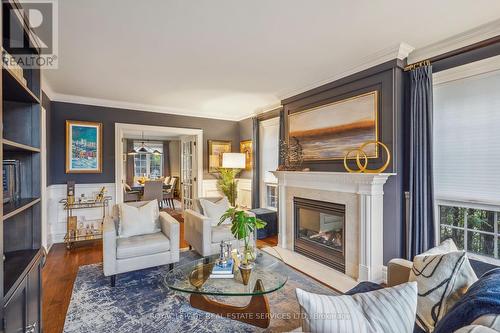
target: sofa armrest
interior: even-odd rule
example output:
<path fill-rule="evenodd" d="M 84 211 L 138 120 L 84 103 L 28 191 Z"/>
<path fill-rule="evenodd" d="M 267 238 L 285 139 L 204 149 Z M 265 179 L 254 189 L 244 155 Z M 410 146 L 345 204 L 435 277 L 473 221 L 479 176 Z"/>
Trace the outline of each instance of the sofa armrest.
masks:
<path fill-rule="evenodd" d="M 116 275 L 116 245 L 117 233 L 115 225 L 115 222 L 111 216 L 105 216 L 103 223 L 103 270 L 105 276 Z"/>
<path fill-rule="evenodd" d="M 184 228 L 184 238 L 197 252 L 203 256 L 211 255 L 212 234 L 211 236 L 212 225 L 217 223 L 216 219 L 209 218 L 197 212 L 188 209 L 184 213 L 184 221 L 185 219 Z"/>
<path fill-rule="evenodd" d="M 159 216 L 161 228 L 163 233 L 169 238 L 171 246 L 171 251 L 179 251 L 180 233 L 180 226 L 178 221 L 166 212 L 160 212 Z"/>
<path fill-rule="evenodd" d="M 408 282 L 413 263 L 409 261 L 404 259 L 397 258 L 389 261 L 387 268 L 387 283 L 388 287 L 391 287 L 400 284 Z"/>

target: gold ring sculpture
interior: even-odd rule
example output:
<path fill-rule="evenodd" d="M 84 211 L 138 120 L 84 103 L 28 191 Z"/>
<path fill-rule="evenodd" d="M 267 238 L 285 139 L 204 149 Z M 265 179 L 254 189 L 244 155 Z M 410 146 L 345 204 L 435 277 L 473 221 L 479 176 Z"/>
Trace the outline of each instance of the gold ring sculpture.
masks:
<path fill-rule="evenodd" d="M 353 149 L 347 152 L 344 157 L 344 166 L 347 171 L 351 173 L 381 173 L 386 170 L 389 165 L 391 159 L 391 155 L 389 150 L 387 146 L 383 143 L 377 140 L 372 141 L 368 141 L 364 143 L 358 148 Z M 368 169 L 368 158 L 364 148 L 372 143 L 377 146 L 381 146 L 385 150 L 387 157 L 387 159 L 383 166 L 377 169 Z M 356 163 L 359 170 L 354 170 L 349 167 L 347 163 L 347 160 L 351 154 L 355 152 L 356 154 Z M 361 163 L 361 156 L 363 159 L 363 163 Z"/>

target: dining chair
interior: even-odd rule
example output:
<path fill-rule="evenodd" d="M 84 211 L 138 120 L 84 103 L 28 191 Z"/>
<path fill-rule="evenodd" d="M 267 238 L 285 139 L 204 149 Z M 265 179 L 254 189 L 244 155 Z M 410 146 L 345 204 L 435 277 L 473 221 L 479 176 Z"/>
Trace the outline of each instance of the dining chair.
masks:
<path fill-rule="evenodd" d="M 140 199 L 140 193 L 141 192 L 132 190 L 132 189 L 128 184 L 124 183 L 123 185 L 124 195 L 124 202 L 126 202 L 139 201 Z"/>
<path fill-rule="evenodd" d="M 163 199 L 163 181 L 146 181 L 144 185 L 144 193 L 142 199 L 144 201 L 150 201 L 156 199 L 157 199 L 160 206 Z"/>
<path fill-rule="evenodd" d="M 163 199 L 170 208 L 175 209 L 175 204 L 174 200 L 175 194 L 175 188 L 177 180 L 177 177 L 171 177 L 170 181 L 168 185 L 171 187 L 163 191 Z"/>

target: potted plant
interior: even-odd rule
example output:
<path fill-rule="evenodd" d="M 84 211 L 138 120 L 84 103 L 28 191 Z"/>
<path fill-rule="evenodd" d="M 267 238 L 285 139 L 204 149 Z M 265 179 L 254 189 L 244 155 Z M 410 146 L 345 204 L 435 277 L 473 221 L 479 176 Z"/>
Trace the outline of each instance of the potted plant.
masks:
<path fill-rule="evenodd" d="M 233 207 L 236 206 L 237 192 L 237 183 L 236 178 L 241 169 L 229 168 L 217 168 L 220 175 L 217 184 L 222 193 L 227 197 L 229 202 Z"/>
<path fill-rule="evenodd" d="M 256 230 L 264 228 L 266 226 L 266 222 L 253 216 L 252 216 L 245 211 L 235 208 L 229 208 L 222 216 L 218 224 L 219 225 L 223 223 L 226 219 L 230 219 L 232 224 L 231 232 L 237 240 L 243 240 L 244 244 L 241 250 L 241 257 L 239 267 L 244 284 L 247 285 L 256 255 L 256 249 L 255 240 Z"/>

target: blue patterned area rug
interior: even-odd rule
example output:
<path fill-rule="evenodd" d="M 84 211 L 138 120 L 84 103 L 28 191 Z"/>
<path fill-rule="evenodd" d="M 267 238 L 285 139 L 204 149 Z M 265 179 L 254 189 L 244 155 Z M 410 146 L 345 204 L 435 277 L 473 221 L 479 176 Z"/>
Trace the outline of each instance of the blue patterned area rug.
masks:
<path fill-rule="evenodd" d="M 64 333 L 134 332 L 191 332 L 282 332 L 292 330 L 300 326 L 299 316 L 300 312 L 295 293 L 297 287 L 313 292 L 325 294 L 336 294 L 336 292 L 288 266 L 283 265 L 284 274 L 288 274 L 288 281 L 282 289 L 268 295 L 273 316 L 270 327 L 265 330 L 237 321 L 224 318 L 192 308 L 189 303 L 189 294 L 174 292 L 163 285 L 162 279 L 168 270 L 168 265 L 118 275 L 114 289 L 110 287 L 110 280 L 103 275 L 102 264 L 95 264 L 80 267 L 74 286 L 71 300 L 66 317 L 64 329 Z M 192 251 L 181 252 L 180 264 L 199 258 L 198 254 Z M 236 305 L 244 305 L 250 299 L 246 297 L 225 298 L 226 302 Z"/>

